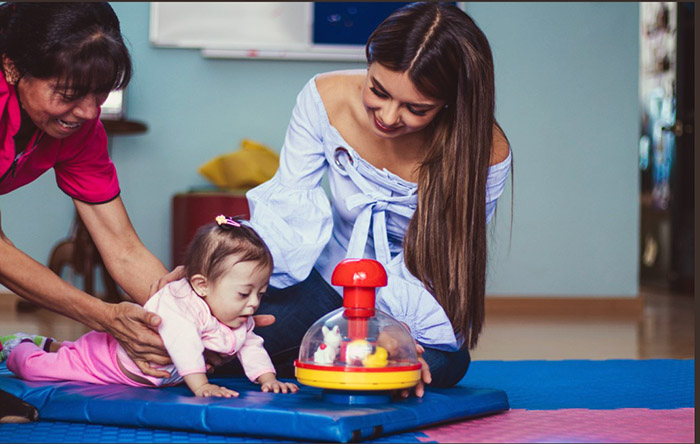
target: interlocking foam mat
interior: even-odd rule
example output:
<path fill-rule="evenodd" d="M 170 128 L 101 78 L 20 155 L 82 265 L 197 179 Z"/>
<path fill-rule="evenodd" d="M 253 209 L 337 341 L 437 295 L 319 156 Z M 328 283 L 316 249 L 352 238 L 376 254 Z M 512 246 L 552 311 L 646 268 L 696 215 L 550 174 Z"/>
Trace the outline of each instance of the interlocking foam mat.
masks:
<path fill-rule="evenodd" d="M 472 421 L 459 422 L 441 427 L 430 428 L 423 431 L 426 437 L 417 437 L 420 442 L 436 442 L 451 443 L 460 442 L 481 443 L 486 442 L 531 443 L 547 442 L 564 443 L 586 443 L 609 442 L 634 443 L 687 443 L 694 442 L 694 409 L 683 408 L 671 410 L 629 409 L 601 410 L 575 409 L 551 410 L 531 410 L 515 409 L 503 414 Z"/>
<path fill-rule="evenodd" d="M 420 425 L 407 429 L 395 429 L 390 425 L 397 419 L 388 415 L 380 437 L 370 437 L 376 430 L 355 438 L 378 442 L 694 442 L 694 360 L 610 360 L 603 361 L 569 360 L 565 361 L 474 361 L 469 372 L 456 388 L 478 391 L 493 387 L 506 391 L 512 411 L 464 420 L 454 420 L 430 426 Z M 80 422 L 70 422 L 46 419 L 41 405 L 42 420 L 35 424 L 0 424 L 0 442 L 300 442 L 289 434 L 286 423 L 259 418 L 251 411 L 239 427 L 241 432 L 182 430 L 174 429 L 200 421 L 190 410 L 197 398 L 191 398 L 184 387 L 176 387 L 173 396 L 187 396 L 187 402 L 167 414 L 174 426 L 139 425 L 110 425 L 103 418 L 109 414 L 101 407 Z M 134 399 L 115 410 L 127 412 L 159 410 L 143 393 L 134 393 Z M 119 399 L 120 387 L 112 393 L 91 393 L 91 405 L 99 405 L 100 400 Z M 0 387 L 12 392 L 8 386 L 17 380 L 0 365 Z M 447 405 L 458 405 L 463 401 L 448 394 L 433 408 L 437 411 Z M 77 407 L 67 399 L 59 401 L 56 409 L 68 411 Z M 251 384 L 246 390 L 255 390 L 248 399 L 263 402 L 264 396 Z M 276 404 L 283 404 L 284 398 L 296 395 L 273 395 Z M 250 431 L 257 424 L 267 432 L 260 436 Z M 340 408 L 350 416 L 355 407 Z M 170 396 L 162 389 L 145 389 L 158 391 L 161 396 Z M 338 439 L 305 438 L 313 441 Z M 300 410 L 309 412 L 308 404 Z M 440 392 L 431 389 L 427 395 Z M 55 390 L 49 386 L 40 390 Z M 224 417 L 231 424 L 232 418 Z"/>

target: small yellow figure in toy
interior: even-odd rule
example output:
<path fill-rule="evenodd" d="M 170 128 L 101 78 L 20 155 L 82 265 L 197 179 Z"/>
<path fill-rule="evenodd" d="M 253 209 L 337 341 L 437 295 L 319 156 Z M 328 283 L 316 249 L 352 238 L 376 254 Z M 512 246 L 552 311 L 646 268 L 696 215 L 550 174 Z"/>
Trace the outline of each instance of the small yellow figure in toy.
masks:
<path fill-rule="evenodd" d="M 388 354 L 387 350 L 380 346 L 377 346 L 375 352 L 367 356 L 362 362 L 365 367 L 372 368 L 380 368 L 388 366 Z"/>

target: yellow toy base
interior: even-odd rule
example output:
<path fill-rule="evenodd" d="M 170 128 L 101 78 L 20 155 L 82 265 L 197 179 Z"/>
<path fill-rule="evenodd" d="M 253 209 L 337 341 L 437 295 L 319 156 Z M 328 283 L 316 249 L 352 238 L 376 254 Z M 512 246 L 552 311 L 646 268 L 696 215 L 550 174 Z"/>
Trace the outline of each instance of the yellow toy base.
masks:
<path fill-rule="evenodd" d="M 379 373 L 323 370 L 295 367 L 295 375 L 299 382 L 305 385 L 316 387 L 329 389 L 350 390 L 388 390 L 409 388 L 417 385 L 420 379 L 420 369 L 414 370 L 385 371 Z"/>

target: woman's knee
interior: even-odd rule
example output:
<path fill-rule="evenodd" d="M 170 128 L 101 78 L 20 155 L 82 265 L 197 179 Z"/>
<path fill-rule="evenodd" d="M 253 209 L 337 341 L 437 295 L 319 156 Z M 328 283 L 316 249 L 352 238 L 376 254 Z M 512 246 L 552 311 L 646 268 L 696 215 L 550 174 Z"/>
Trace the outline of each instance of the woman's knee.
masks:
<path fill-rule="evenodd" d="M 429 365 L 432 380 L 429 386 L 439 388 L 448 388 L 457 384 L 466 374 L 470 365 L 471 359 L 469 352 L 466 348 L 461 349 L 455 352 L 447 352 L 430 348 L 424 346 L 425 350 L 423 357 Z"/>

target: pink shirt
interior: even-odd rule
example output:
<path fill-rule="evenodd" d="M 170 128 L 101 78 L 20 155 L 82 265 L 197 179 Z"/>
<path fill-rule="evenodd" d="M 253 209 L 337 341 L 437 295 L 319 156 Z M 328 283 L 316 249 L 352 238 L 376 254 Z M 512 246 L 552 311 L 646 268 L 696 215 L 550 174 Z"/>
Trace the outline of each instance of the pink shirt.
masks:
<path fill-rule="evenodd" d="M 174 365 L 161 367 L 171 372 L 173 376 L 165 384 L 173 384 L 181 382 L 183 376 L 195 373 L 206 373 L 205 361 L 202 354 L 205 349 L 229 355 L 237 355 L 248 378 L 254 383 L 260 375 L 270 372 L 276 373 L 268 354 L 263 346 L 263 339 L 252 331 L 255 326 L 253 319 L 249 318 L 246 324 L 233 330 L 214 317 L 205 301 L 195 293 L 186 278 L 168 284 L 151 297 L 143 307 L 148 310 L 157 314 L 163 318 L 158 330 Z M 120 346 L 118 352 L 118 356 L 127 369 L 138 375 L 142 374 Z"/>
<path fill-rule="evenodd" d="M 71 197 L 90 203 L 100 203 L 109 201 L 117 197 L 120 191 L 116 170 L 107 152 L 107 138 L 102 122 L 98 119 L 84 123 L 78 131 L 63 139 L 56 139 L 39 130 L 34 134 L 25 150 L 16 157 L 14 136 L 19 130 L 21 119 L 19 103 L 15 87 L 8 85 L 4 77 L 0 74 L 0 195 L 8 193 L 33 181 L 49 169 L 53 167 L 59 188 Z"/>

